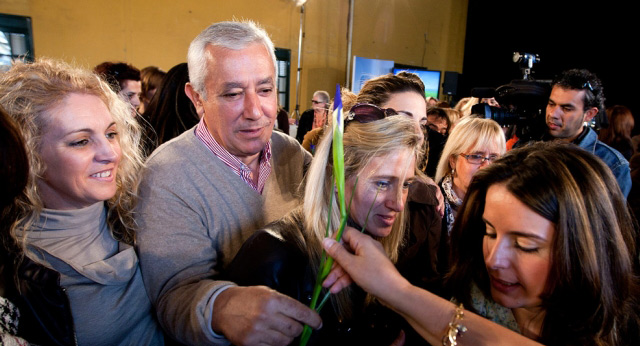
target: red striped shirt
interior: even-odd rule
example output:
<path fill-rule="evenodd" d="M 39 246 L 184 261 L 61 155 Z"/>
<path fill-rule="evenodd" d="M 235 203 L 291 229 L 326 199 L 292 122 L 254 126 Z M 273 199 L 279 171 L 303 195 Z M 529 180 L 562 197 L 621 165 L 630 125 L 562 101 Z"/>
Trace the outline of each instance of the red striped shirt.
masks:
<path fill-rule="evenodd" d="M 250 168 L 235 156 L 230 153 L 216 141 L 207 128 L 204 118 L 204 116 L 195 128 L 195 136 L 202 141 L 207 148 L 236 174 L 252 188 L 259 193 L 262 194 L 266 181 L 271 172 L 271 166 L 270 162 L 271 154 L 271 144 L 269 140 L 260 154 L 259 163 L 259 173 L 257 186 L 253 181 L 253 174 Z"/>

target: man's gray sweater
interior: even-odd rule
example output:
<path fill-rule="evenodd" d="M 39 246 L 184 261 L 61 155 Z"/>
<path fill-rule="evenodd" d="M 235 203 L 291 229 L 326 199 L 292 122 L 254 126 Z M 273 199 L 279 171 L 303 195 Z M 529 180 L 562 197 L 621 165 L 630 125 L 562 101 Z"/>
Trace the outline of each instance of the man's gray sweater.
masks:
<path fill-rule="evenodd" d="M 301 203 L 299 189 L 305 169 L 312 157 L 292 138 L 274 131 L 271 138 L 271 172 L 261 195 L 255 191 L 209 150 L 195 135 L 192 129 L 158 148 L 148 159 L 140 187 L 140 200 L 136 213 L 136 220 L 139 226 L 137 244 L 143 277 L 149 295 L 157 310 L 158 318 L 165 331 L 174 339 L 187 344 L 227 344 L 226 339 L 213 336 L 210 325 L 213 302 L 219 291 L 233 284 L 215 279 L 233 258 L 243 243 L 254 231 L 283 216 Z"/>

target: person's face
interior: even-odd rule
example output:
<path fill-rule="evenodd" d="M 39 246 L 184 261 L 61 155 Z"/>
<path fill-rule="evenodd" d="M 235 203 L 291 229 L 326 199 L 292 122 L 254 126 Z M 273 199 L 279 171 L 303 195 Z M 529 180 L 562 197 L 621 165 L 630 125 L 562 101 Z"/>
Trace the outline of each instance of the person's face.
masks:
<path fill-rule="evenodd" d="M 598 111 L 595 107 L 585 110 L 583 101 L 585 90 L 566 89 L 559 86 L 554 86 L 550 95 L 546 111 L 546 121 L 549 134 L 553 137 L 567 141 L 573 141 L 582 131 L 583 123 L 589 121 L 596 115 Z"/>
<path fill-rule="evenodd" d="M 471 154 L 480 155 L 484 157 L 491 157 L 496 160 L 501 154 L 497 146 L 491 146 L 480 150 L 472 151 L 471 150 L 474 146 L 470 148 L 456 156 L 450 158 L 450 163 L 451 167 L 455 168 L 455 173 L 453 177 L 453 188 L 461 199 L 466 194 L 468 187 L 474 175 L 477 171 L 486 167 L 492 162 L 489 160 L 485 160 L 481 163 L 470 163 L 463 155 L 467 155 Z"/>
<path fill-rule="evenodd" d="M 436 99 L 429 99 L 428 101 L 428 105 L 426 106 L 430 107 L 434 107 L 437 106 L 438 102 Z"/>
<path fill-rule="evenodd" d="M 148 90 L 145 97 L 147 101 L 147 105 L 152 98 L 155 94 L 157 90 L 157 88 L 153 88 L 153 89 Z"/>
<path fill-rule="evenodd" d="M 426 102 L 424 97 L 416 92 L 408 91 L 405 92 L 395 93 L 391 95 L 386 103 L 381 105 L 382 108 L 391 108 L 397 111 L 407 113 L 413 117 L 418 125 L 427 122 L 426 107 Z"/>
<path fill-rule="evenodd" d="M 55 209 L 79 209 L 109 199 L 115 195 L 117 189 L 116 176 L 121 156 L 121 151 L 118 136 L 118 130 L 112 116 L 105 104 L 98 96 L 74 93 L 65 97 L 62 103 L 42 115 L 49 117 L 43 131 L 40 154 L 46 167 L 42 178 L 37 181 L 41 197 L 46 208 Z"/>
<path fill-rule="evenodd" d="M 358 175 L 357 185 L 353 188 L 356 178 L 351 176 L 345 183 L 345 201 L 351 201 L 350 217 L 361 226 L 366 225 L 366 229 L 372 236 L 385 237 L 389 235 L 398 215 L 404 208 L 408 192 L 409 185 L 414 181 L 415 158 L 411 151 L 407 148 L 382 156 L 373 158 Z"/>
<path fill-rule="evenodd" d="M 208 46 L 207 76 L 204 83 L 208 95 L 206 100 L 196 93 L 188 83 L 185 91 L 194 104 L 198 113 L 204 117 L 208 128 L 215 140 L 227 150 L 246 164 L 255 160 L 270 139 L 277 113 L 277 94 L 275 84 L 275 71 L 272 59 L 264 45 L 255 42 L 243 49 L 236 50 L 215 46 Z"/>
<path fill-rule="evenodd" d="M 440 117 L 433 115 L 427 115 L 428 122 L 428 126 L 435 131 L 440 133 L 443 135 L 447 135 L 448 131 L 448 127 L 447 120 L 441 117 Z"/>
<path fill-rule="evenodd" d="M 320 95 L 314 95 L 311 101 L 312 105 L 312 109 L 317 113 L 324 113 L 328 106 L 328 105 Z"/>
<path fill-rule="evenodd" d="M 525 308 L 534 309 L 540 307 L 542 301 L 540 297 L 545 288 L 551 262 L 551 245 L 555 230 L 555 224 L 535 212 L 524 204 L 508 191 L 504 184 L 496 184 L 489 187 L 486 196 L 486 202 L 483 216 L 486 226 L 486 233 L 483 240 L 483 251 L 484 259 L 491 285 L 491 294 L 494 301 L 507 308 Z"/>
<path fill-rule="evenodd" d="M 121 82 L 121 87 L 120 96 L 133 107 L 134 110 L 138 108 L 140 105 L 141 85 L 141 81 L 129 80 L 125 80 Z"/>

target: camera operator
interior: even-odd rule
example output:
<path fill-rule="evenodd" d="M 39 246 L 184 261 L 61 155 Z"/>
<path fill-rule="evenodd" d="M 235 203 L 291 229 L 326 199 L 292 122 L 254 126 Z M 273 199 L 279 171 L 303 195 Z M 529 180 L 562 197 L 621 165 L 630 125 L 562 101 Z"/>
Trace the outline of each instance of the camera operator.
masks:
<path fill-rule="evenodd" d="M 627 197 L 631 188 L 631 183 L 629 163 L 619 152 L 598 140 L 596 131 L 584 124 L 589 122 L 600 112 L 604 110 L 604 97 L 602 84 L 596 75 L 584 69 L 572 69 L 561 73 L 552 83 L 552 88 L 546 108 L 546 123 L 547 131 L 542 140 L 555 140 L 573 143 L 601 158 L 611 169 L 625 197 Z"/>

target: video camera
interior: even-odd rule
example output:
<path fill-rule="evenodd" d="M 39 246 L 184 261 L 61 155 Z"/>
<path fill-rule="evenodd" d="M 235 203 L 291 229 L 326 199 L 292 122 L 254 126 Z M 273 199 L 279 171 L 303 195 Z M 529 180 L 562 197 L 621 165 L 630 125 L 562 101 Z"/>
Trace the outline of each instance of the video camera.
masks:
<path fill-rule="evenodd" d="M 472 97 L 485 98 L 495 97 L 501 107 L 493 107 L 483 103 L 476 104 L 472 108 L 472 114 L 482 115 L 497 122 L 502 126 L 515 126 L 517 137 L 522 140 L 540 139 L 546 130 L 545 116 L 546 108 L 551 89 L 551 81 L 535 81 L 532 77 L 533 64 L 541 61 L 537 54 L 514 52 L 513 61 L 520 64 L 524 79 L 518 80 L 512 80 L 509 84 L 501 86 L 492 91 L 485 88 L 477 88 L 472 91 Z"/>

